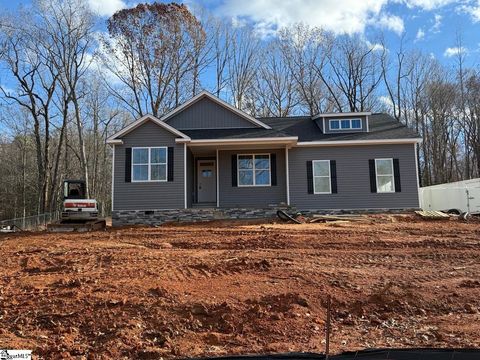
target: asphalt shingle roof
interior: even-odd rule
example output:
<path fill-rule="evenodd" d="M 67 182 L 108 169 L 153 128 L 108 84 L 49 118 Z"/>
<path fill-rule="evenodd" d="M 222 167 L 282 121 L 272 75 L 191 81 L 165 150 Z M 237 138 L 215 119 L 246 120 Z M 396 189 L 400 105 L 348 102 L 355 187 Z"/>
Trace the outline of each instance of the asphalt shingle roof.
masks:
<path fill-rule="evenodd" d="M 381 113 L 376 113 L 369 116 L 369 132 L 346 133 L 330 134 L 324 134 L 314 120 L 309 116 L 276 117 L 260 118 L 257 119 L 272 127 L 272 129 L 255 128 L 233 129 L 211 129 L 189 130 L 182 130 L 182 132 L 194 139 L 231 139 L 298 136 L 298 141 L 328 141 L 351 140 L 370 140 L 403 139 L 418 138 L 419 135 L 387 114 Z"/>

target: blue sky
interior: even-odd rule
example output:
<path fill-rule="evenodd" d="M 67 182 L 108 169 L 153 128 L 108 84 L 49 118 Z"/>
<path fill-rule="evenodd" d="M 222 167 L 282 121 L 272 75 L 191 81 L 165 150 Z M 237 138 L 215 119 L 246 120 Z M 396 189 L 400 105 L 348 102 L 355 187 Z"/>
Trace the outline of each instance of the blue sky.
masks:
<path fill-rule="evenodd" d="M 270 35 L 279 27 L 301 21 L 313 26 L 320 26 L 337 33 L 364 34 L 366 39 L 373 42 L 380 31 L 384 32 L 388 46 L 395 48 L 403 37 L 407 47 L 415 47 L 433 55 L 440 61 L 448 65 L 454 61 L 454 54 L 460 49 L 456 49 L 456 33 L 462 33 L 463 45 L 469 65 L 478 65 L 480 57 L 480 0 L 464 0 L 460 1 L 444 0 L 259 0 L 255 1 L 241 0 L 188 0 L 184 2 L 190 6 L 199 4 L 217 15 L 252 23 L 260 31 Z M 115 11 L 124 7 L 134 6 L 139 0 L 85 0 L 102 18 L 99 26 L 102 27 L 105 19 Z M 31 0 L 0 0 L 0 10 L 13 10 L 21 4 L 28 5 Z"/>

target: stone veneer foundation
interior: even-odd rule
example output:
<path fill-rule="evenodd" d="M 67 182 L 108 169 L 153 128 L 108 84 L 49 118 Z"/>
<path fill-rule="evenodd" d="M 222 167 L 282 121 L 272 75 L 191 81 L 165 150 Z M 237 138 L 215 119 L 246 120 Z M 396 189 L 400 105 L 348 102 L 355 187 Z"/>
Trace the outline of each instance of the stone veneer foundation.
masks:
<path fill-rule="evenodd" d="M 207 221 L 225 219 L 247 219 L 272 218 L 276 217 L 277 210 L 281 209 L 290 214 L 294 214 L 298 211 L 292 207 L 274 207 L 270 208 L 194 208 L 166 210 L 120 210 L 112 211 L 112 226 L 137 225 L 159 225 L 168 222 L 192 222 Z M 353 213 L 397 213 L 418 210 L 416 209 L 397 209 L 399 210 L 386 209 L 364 210 L 350 210 L 346 211 L 340 210 L 335 211 L 329 210 L 306 210 L 300 211 L 303 216 L 311 216 L 315 214 L 330 214 Z"/>

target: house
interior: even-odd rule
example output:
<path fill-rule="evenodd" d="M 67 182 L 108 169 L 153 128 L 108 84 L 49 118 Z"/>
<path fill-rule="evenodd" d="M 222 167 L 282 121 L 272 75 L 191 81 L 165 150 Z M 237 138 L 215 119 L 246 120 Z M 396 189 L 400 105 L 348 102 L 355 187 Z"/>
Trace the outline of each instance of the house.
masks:
<path fill-rule="evenodd" d="M 296 116 L 280 118 L 254 118 L 205 91 L 158 119 L 150 115 L 144 116 L 110 137 L 107 141 L 113 149 L 112 194 L 112 216 L 114 225 L 142 223 L 153 224 L 171 220 L 191 220 L 222 218 L 243 218 L 273 215 L 278 207 L 290 207 L 302 211 L 395 209 L 419 208 L 416 144 L 420 140 L 417 134 L 386 114 L 373 114 L 369 112 L 319 114 L 315 116 Z"/>

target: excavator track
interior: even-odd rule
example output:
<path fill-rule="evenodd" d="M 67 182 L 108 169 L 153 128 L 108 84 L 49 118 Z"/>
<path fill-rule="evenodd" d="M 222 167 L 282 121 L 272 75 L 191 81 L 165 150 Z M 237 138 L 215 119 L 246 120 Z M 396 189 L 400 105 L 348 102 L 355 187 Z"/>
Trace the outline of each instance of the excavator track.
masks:
<path fill-rule="evenodd" d="M 106 223 L 105 219 L 97 219 L 95 220 L 81 221 L 61 220 L 47 225 L 47 230 L 51 232 L 86 232 L 100 230 L 104 230 L 106 227 Z"/>

